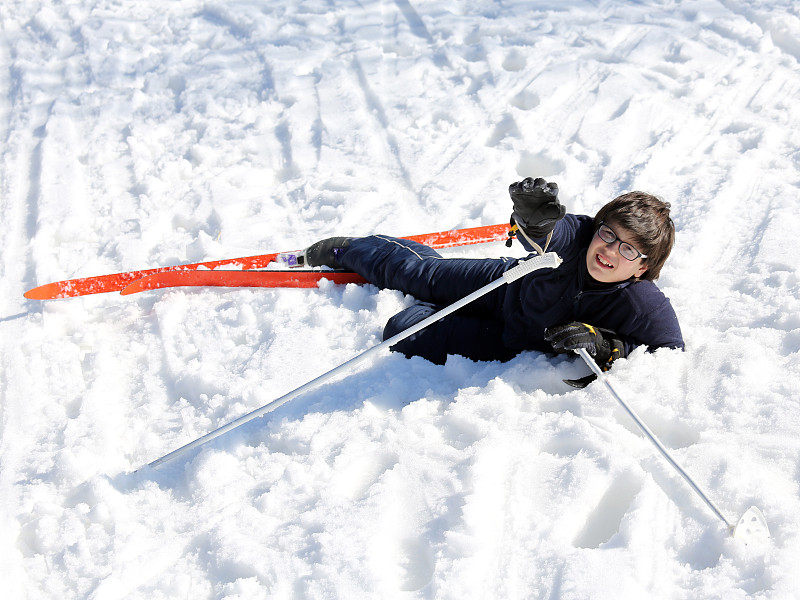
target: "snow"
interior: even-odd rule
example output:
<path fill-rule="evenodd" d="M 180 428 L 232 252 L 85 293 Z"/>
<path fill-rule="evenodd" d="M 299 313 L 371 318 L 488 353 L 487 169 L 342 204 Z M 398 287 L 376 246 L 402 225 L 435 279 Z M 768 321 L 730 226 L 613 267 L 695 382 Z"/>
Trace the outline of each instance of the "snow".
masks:
<path fill-rule="evenodd" d="M 546 598 L 785 599 L 798 597 L 800 431 L 800 278 L 795 257 L 800 179 L 800 6 L 789 0 L 588 1 L 300 0 L 5 0 L 0 7 L 0 345 L 0 589 L 5 598 Z M 569 211 L 591 214 L 620 192 L 644 188 L 672 202 L 678 242 L 659 283 L 676 307 L 687 343 L 686 352 L 635 353 L 611 372 L 613 384 L 732 522 L 753 504 L 763 511 L 773 535 L 766 543 L 743 545 L 655 451 L 600 383 L 575 391 L 561 381 L 589 372 L 576 358 L 524 354 L 503 365 L 452 357 L 444 367 L 388 354 L 156 470 L 142 465 L 282 395 L 378 343 L 386 319 L 414 301 L 398 292 L 327 284 L 316 290 L 175 289 L 123 297 L 113 294 L 46 302 L 25 300 L 23 292 L 39 284 L 75 277 L 298 248 L 329 235 L 408 234 L 504 222 L 510 213 L 506 185 L 529 174 L 557 181 Z M 450 255 L 497 256 L 520 252 L 495 243 Z"/>

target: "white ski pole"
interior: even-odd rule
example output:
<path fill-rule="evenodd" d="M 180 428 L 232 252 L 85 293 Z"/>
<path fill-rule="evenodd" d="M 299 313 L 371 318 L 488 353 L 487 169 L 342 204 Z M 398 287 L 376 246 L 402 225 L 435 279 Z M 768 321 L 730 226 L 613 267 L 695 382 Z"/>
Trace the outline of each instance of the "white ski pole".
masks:
<path fill-rule="evenodd" d="M 577 352 L 635 423 L 647 438 L 656 448 L 665 460 L 679 473 L 692 489 L 724 524 L 735 537 L 748 541 L 753 539 L 769 537 L 769 531 L 762 513 L 757 507 L 753 506 L 741 517 L 736 525 L 729 522 L 719 509 L 674 458 L 655 435 L 631 407 L 617 392 L 605 374 L 584 348 L 579 348 Z"/>
<path fill-rule="evenodd" d="M 299 396 L 319 386 L 345 371 L 351 369 L 382 349 L 390 347 L 501 286 L 512 282 L 536 270 L 547 268 L 557 268 L 562 262 L 557 253 L 549 252 L 521 262 L 501 275 L 501 277 L 403 331 L 290 392 L 255 410 L 242 416 L 227 424 L 149 463 L 148 467 L 157 467 L 234 429 L 254 419 L 270 412 Z"/>

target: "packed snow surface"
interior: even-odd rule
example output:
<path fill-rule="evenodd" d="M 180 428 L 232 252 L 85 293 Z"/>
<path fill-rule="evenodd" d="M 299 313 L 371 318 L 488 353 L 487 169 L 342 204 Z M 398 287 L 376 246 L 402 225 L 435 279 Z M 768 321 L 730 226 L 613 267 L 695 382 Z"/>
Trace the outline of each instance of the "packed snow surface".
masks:
<path fill-rule="evenodd" d="M 800 224 L 800 4 L 789 0 L 540 0 L 3 0 L 0 9 L 0 594 L 5 598 L 292 598 L 717 599 L 798 597 L 800 442 L 800 282 L 796 242 Z M 299 386 L 379 342 L 386 319 L 415 300 L 395 291 L 349 285 L 306 290 L 179 288 L 123 297 L 115 293 L 47 302 L 24 299 L 26 289 L 60 279 L 299 248 L 329 235 L 406 234 L 505 222 L 510 214 L 507 184 L 529 175 L 556 181 L 570 212 L 592 214 L 612 197 L 635 188 L 650 191 L 672 202 L 678 243 L 659 283 L 677 310 L 687 351 L 636 352 L 611 371 L 612 383 L 732 523 L 752 504 L 762 509 L 773 535 L 767 542 L 742 544 L 660 456 L 599 382 L 577 391 L 561 381 L 589 373 L 579 358 L 525 353 L 507 363 L 476 363 L 454 356 L 443 367 L 389 353 L 158 469 L 139 467 Z M 477 256 L 521 255 L 499 243 L 447 254 Z"/>

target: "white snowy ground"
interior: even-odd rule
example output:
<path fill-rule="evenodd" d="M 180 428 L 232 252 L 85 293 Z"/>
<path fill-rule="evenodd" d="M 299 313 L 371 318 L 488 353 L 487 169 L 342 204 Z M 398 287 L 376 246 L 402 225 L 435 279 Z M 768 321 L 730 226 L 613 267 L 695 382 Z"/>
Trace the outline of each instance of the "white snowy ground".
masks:
<path fill-rule="evenodd" d="M 364 0 L 4 0 L 0 8 L 0 344 L 0 594 L 5 598 L 624 598 L 798 598 L 800 442 L 800 280 L 796 257 L 800 177 L 800 6 L 796 1 Z M 157 471 L 134 469 L 265 403 L 379 342 L 384 321 L 414 299 L 368 286 L 294 290 L 177 289 L 124 298 L 115 294 L 49 302 L 26 301 L 22 292 L 50 280 L 296 248 L 332 234 L 413 233 L 501 222 L 508 218 L 507 184 L 529 174 L 557 181 L 570 211 L 592 213 L 620 192 L 643 188 L 672 201 L 679 241 L 659 283 L 675 304 L 687 342 L 687 352 L 636 353 L 612 371 L 617 387 L 731 521 L 755 504 L 763 510 L 773 535 L 768 544 L 743 546 L 657 454 L 599 384 L 571 391 L 560 380 L 588 372 L 577 360 L 527 353 L 504 365 L 453 358 L 443 367 L 389 355 Z M 496 257 L 510 252 L 499 244 L 470 251 Z"/>

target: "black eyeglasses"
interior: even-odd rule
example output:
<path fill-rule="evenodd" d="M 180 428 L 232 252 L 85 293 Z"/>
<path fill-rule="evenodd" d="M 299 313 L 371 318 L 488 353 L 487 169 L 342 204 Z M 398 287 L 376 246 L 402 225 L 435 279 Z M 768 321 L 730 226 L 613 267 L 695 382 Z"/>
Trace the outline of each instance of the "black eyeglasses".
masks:
<path fill-rule="evenodd" d="M 619 241 L 619 254 L 624 258 L 630 261 L 633 261 L 639 258 L 647 258 L 647 255 L 640 252 L 633 246 L 626 242 L 621 241 L 613 230 L 603 222 L 601 222 L 596 233 L 601 240 L 607 244 L 611 244 L 616 241 Z"/>

